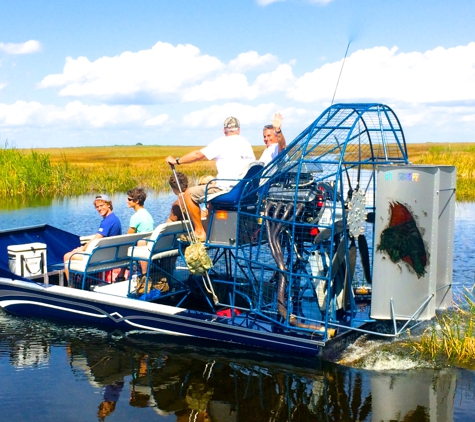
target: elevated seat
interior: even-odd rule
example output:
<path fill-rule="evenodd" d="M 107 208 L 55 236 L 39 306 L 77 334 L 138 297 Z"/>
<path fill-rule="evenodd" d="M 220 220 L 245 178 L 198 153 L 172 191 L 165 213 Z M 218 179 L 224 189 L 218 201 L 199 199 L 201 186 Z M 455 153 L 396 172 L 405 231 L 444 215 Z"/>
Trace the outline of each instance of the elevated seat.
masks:
<path fill-rule="evenodd" d="M 207 200 L 207 204 L 211 205 L 210 210 L 210 218 L 208 227 L 207 246 L 216 246 L 230 248 L 234 248 L 239 244 L 248 244 L 252 242 L 252 232 L 257 231 L 253 227 L 258 221 L 254 218 L 249 218 L 243 214 L 250 213 L 252 214 L 258 199 L 260 180 L 258 174 L 264 167 L 263 162 L 254 162 L 249 164 L 243 176 L 233 188 L 227 192 L 221 194 L 213 195 Z"/>
<path fill-rule="evenodd" d="M 229 190 L 224 192 L 205 196 L 205 203 L 213 205 L 213 208 L 222 209 L 236 208 L 240 205 L 247 205 L 255 203 L 257 199 L 257 192 L 259 185 L 259 179 L 255 178 L 256 174 L 262 170 L 265 165 L 261 162 L 251 162 L 243 173 L 244 173 L 244 177 L 234 180 L 238 183 Z M 242 197 L 245 186 L 252 180 L 251 185 L 249 185 L 245 192 L 250 194 Z"/>

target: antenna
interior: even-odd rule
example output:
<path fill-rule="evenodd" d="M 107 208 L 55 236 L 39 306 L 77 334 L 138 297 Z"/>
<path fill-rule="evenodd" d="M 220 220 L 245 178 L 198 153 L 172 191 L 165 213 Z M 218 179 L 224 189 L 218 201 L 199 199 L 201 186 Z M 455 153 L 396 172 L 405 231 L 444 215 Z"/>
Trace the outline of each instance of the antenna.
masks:
<path fill-rule="evenodd" d="M 342 72 L 347 55 L 351 41 L 349 41 L 347 47 L 342 64 L 340 71 L 340 72 L 335 89 L 331 103 L 332 106 L 333 104 L 338 86 Z"/>

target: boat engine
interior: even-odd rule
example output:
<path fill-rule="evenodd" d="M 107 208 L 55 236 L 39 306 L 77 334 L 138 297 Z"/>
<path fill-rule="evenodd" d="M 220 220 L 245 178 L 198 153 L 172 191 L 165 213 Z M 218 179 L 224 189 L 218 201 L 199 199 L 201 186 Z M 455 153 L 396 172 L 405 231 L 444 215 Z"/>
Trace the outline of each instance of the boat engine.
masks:
<path fill-rule="evenodd" d="M 325 211 L 333 202 L 335 198 L 335 189 L 327 182 L 317 182 L 314 174 L 322 172 L 321 166 L 317 163 L 303 163 L 299 173 L 294 169 L 285 173 L 280 174 L 278 178 L 272 181 L 266 197 L 267 201 L 283 204 L 303 204 L 303 209 L 296 220 L 299 222 L 315 225 L 319 223 Z"/>

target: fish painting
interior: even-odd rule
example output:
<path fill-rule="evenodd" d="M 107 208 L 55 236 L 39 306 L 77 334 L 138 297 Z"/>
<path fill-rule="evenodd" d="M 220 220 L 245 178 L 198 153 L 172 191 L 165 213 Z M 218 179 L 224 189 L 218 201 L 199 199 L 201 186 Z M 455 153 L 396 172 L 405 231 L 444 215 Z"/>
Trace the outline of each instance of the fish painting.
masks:
<path fill-rule="evenodd" d="M 423 239 L 413 216 L 406 206 L 399 202 L 390 202 L 390 219 L 389 226 L 381 232 L 380 245 L 377 245 L 377 251 L 386 252 L 393 263 L 397 263 L 402 260 L 408 264 L 414 271 L 419 279 L 424 276 L 428 262 L 427 254 Z"/>

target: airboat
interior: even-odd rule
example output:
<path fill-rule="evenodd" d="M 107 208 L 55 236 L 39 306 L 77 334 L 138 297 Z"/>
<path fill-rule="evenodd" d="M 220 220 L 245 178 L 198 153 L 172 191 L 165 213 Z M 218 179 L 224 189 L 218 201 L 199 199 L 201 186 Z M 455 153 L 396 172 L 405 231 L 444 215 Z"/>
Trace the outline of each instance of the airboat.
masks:
<path fill-rule="evenodd" d="M 79 240 L 76 236 L 48 226 L 0 232 L 0 267 L 0 306 L 8 313 L 25 317 L 57 318 L 75 323 L 97 325 L 114 330 L 184 336 L 218 342 L 225 346 L 261 347 L 281 352 L 329 356 L 337 352 L 363 333 L 395 337 L 433 318 L 437 312 L 449 309 L 452 299 L 452 267 L 456 172 L 453 166 L 414 165 L 409 161 L 404 133 L 396 114 L 385 104 L 332 104 L 267 166 L 255 163 L 230 191 L 207 200 L 209 207 L 208 234 L 205 247 L 212 264 L 204 273 L 196 274 L 186 265 L 185 252 L 189 244 L 179 236 L 184 223 L 162 228 L 148 238 L 148 251 L 133 244 L 119 244 L 113 258 L 103 259 L 102 264 L 128 269 L 128 280 L 109 283 L 99 259 L 79 270 L 71 269 L 73 276 L 67 287 L 61 280 L 62 253 L 72 249 Z M 47 259 L 41 260 L 40 276 L 22 275 L 19 255 L 12 255 L 11 249 L 33 242 L 43 243 Z M 138 293 L 135 270 L 141 263 L 146 262 L 145 287 Z M 125 258 L 117 259 L 119 251 L 126 251 Z M 381 321 L 386 328 L 380 331 Z"/>

